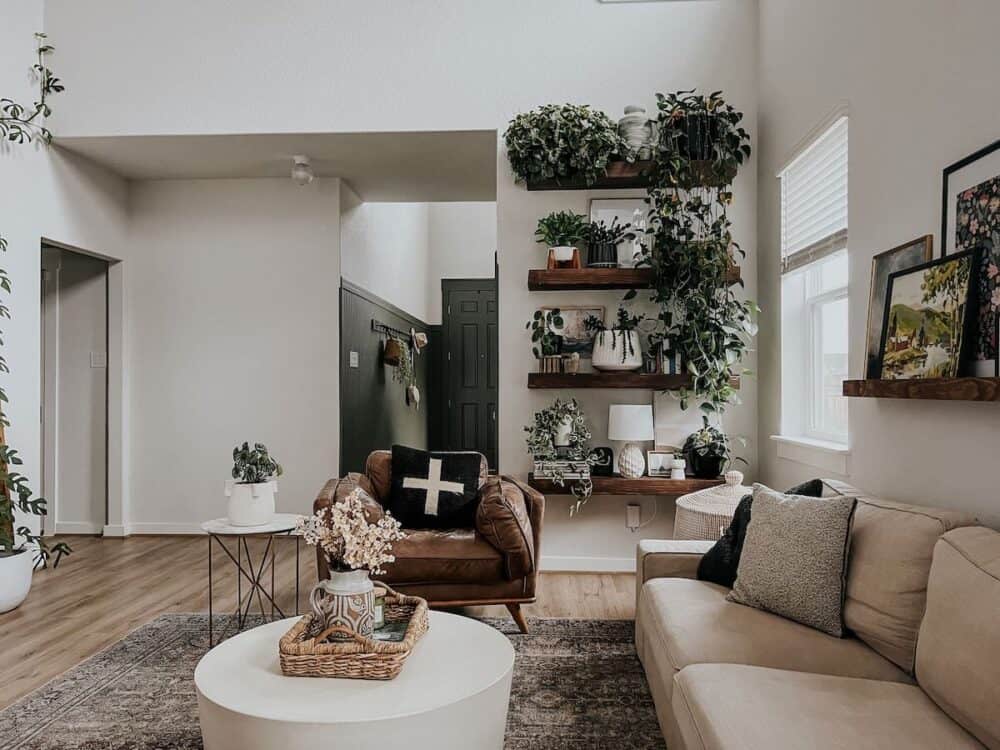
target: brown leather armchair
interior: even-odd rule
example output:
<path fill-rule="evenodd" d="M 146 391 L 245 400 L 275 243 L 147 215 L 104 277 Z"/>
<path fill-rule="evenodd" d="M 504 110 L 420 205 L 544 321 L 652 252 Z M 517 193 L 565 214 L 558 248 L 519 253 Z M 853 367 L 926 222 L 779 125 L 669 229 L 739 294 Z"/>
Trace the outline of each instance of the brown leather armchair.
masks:
<path fill-rule="evenodd" d="M 527 624 L 519 605 L 534 602 L 545 498 L 532 488 L 512 478 L 489 475 L 486 459 L 482 456 L 478 508 L 475 528 L 444 530 L 405 529 L 406 538 L 395 545 L 393 551 L 396 559 L 379 578 L 399 592 L 424 597 L 431 606 L 455 606 L 505 604 L 522 632 L 527 633 Z M 359 486 L 375 500 L 366 509 L 370 523 L 383 515 L 382 502 L 389 494 L 391 485 L 391 452 L 376 451 L 369 454 L 364 474 L 352 473 L 341 479 L 329 479 L 314 502 L 314 511 L 339 501 Z M 318 550 L 317 561 L 320 580 L 327 576 L 327 566 L 322 554 Z"/>

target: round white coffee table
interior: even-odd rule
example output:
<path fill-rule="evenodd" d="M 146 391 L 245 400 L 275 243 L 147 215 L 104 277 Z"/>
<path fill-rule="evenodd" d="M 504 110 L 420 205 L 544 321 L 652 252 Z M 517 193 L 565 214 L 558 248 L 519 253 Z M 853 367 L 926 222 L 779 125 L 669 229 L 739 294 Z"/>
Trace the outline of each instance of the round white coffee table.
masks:
<path fill-rule="evenodd" d="M 278 662 L 278 640 L 296 622 L 296 617 L 256 627 L 219 644 L 202 658 L 194 673 L 205 750 L 315 750 L 319 748 L 438 750 L 502 750 L 515 653 L 508 639 L 494 628 L 463 616 L 431 611 L 429 630 L 415 647 L 399 675 L 391 682 L 283 676 Z"/>

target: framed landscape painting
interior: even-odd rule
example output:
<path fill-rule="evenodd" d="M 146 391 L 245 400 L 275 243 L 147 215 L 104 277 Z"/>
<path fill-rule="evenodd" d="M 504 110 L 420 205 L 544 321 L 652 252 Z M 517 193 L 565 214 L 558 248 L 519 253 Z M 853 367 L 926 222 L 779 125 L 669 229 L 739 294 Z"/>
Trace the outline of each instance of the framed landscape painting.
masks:
<path fill-rule="evenodd" d="M 879 379 L 880 349 L 886 295 L 890 274 L 933 260 L 933 235 L 927 235 L 878 254 L 872 258 L 871 283 L 866 342 L 866 378 Z"/>
<path fill-rule="evenodd" d="M 1000 139 L 946 168 L 943 174 L 941 244 L 943 257 L 971 248 L 981 248 L 979 266 L 974 275 L 978 306 L 974 312 L 970 348 L 971 374 L 981 376 L 1000 376 L 1000 361 L 998 357 L 997 320 L 1000 309 Z"/>
<path fill-rule="evenodd" d="M 908 379 L 954 377 L 960 375 L 969 345 L 969 329 L 975 303 L 975 285 L 973 281 L 978 261 L 978 251 L 974 249 L 952 254 L 890 275 L 887 289 L 880 349 L 880 378 L 885 379 Z"/>
<path fill-rule="evenodd" d="M 592 315 L 603 321 L 607 309 L 603 306 L 560 306 L 559 310 L 564 324 L 560 329 L 553 329 L 553 332 L 562 337 L 562 345 L 561 354 L 579 353 L 582 359 L 592 357 L 594 332 L 586 330 L 585 320 Z M 543 307 L 542 310 L 548 310 L 553 308 Z"/>

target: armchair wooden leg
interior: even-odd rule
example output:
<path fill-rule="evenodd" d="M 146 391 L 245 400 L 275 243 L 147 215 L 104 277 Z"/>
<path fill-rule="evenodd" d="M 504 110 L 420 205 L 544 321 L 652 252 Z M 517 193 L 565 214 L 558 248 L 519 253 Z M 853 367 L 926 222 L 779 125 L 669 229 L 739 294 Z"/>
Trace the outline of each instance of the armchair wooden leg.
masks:
<path fill-rule="evenodd" d="M 528 633 L 528 626 L 525 617 L 521 610 L 520 604 L 516 603 L 510 603 L 506 605 L 512 617 L 523 635 Z"/>

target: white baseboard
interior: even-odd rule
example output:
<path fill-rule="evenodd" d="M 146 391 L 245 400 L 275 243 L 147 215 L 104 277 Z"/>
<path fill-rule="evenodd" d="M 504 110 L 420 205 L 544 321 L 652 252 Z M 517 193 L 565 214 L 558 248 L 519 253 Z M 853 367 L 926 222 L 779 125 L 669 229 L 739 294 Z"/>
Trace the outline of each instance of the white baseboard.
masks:
<path fill-rule="evenodd" d="M 103 524 L 98 523 L 84 522 L 56 521 L 55 526 L 55 534 L 66 534 L 97 535 L 101 534 L 104 528 Z"/>
<path fill-rule="evenodd" d="M 132 523 L 125 526 L 125 535 L 205 535 L 200 523 L 171 523 L 147 522 L 145 523 Z"/>
<path fill-rule="evenodd" d="M 634 557 L 620 558 L 593 557 L 551 556 L 542 555 L 539 568 L 543 572 L 582 572 L 605 573 L 616 573 L 620 572 L 635 573 L 636 562 Z"/>
<path fill-rule="evenodd" d="M 105 525 L 103 528 L 103 536 L 110 537 L 121 538 L 127 536 L 127 530 L 126 526 L 119 524 L 112 525 Z"/>

